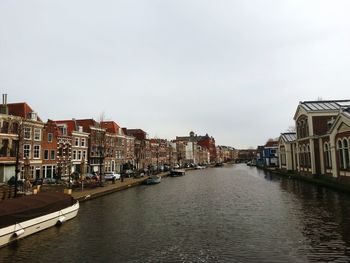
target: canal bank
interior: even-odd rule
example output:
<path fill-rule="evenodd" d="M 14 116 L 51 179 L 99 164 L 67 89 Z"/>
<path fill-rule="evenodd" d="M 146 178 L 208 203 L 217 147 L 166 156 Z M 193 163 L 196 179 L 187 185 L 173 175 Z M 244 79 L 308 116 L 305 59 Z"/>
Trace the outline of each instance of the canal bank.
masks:
<path fill-rule="evenodd" d="M 102 186 L 98 186 L 94 188 L 76 189 L 70 194 L 74 197 L 73 198 L 81 202 L 87 201 L 116 192 L 137 186 L 144 183 L 144 182 L 150 177 L 146 176 L 145 177 L 137 178 L 124 178 L 123 182 L 119 180 L 114 183 L 110 182 L 106 183 Z M 170 172 L 164 172 L 159 174 L 162 178 L 163 177 L 169 176 Z"/>
<path fill-rule="evenodd" d="M 339 180 L 338 178 L 334 178 L 318 175 L 317 176 L 313 175 L 309 175 L 309 176 L 296 173 L 291 171 L 287 171 L 276 169 L 267 168 L 261 167 L 256 167 L 258 168 L 280 176 L 287 177 L 291 179 L 303 181 L 312 184 L 319 186 L 330 188 L 330 189 L 350 194 L 350 185 L 349 183 L 344 181 L 345 180 Z"/>

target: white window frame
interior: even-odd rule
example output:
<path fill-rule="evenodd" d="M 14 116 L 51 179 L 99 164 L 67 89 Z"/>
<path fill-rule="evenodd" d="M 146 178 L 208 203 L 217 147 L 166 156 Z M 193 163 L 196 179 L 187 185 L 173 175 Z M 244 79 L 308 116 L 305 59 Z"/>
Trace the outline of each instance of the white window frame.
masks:
<path fill-rule="evenodd" d="M 40 159 L 40 154 L 41 156 L 40 150 L 41 152 L 41 146 L 39 145 L 34 145 L 33 148 L 33 159 Z M 37 152 L 37 156 L 36 154 Z"/>
<path fill-rule="evenodd" d="M 72 155 L 73 159 L 72 157 L 73 160 L 77 160 L 77 151 L 75 150 L 73 150 Z"/>
<path fill-rule="evenodd" d="M 79 146 L 83 147 L 87 146 L 85 145 L 86 139 L 85 138 L 81 138 L 81 145 Z"/>
<path fill-rule="evenodd" d="M 76 137 L 75 140 L 75 146 L 79 146 L 80 141 L 78 137 Z"/>
<path fill-rule="evenodd" d="M 23 130 L 24 134 L 23 136 L 24 138 L 25 139 L 30 140 L 31 138 L 32 128 L 30 127 L 24 127 L 24 132 Z M 28 137 L 26 136 L 29 135 Z"/>
<path fill-rule="evenodd" d="M 41 129 L 39 128 L 34 128 L 34 140 L 37 141 L 41 141 Z M 38 138 L 37 136 L 38 134 Z"/>
<path fill-rule="evenodd" d="M 29 144 L 24 144 L 23 147 L 23 158 L 27 158 L 30 159 L 31 157 L 31 145 Z M 26 150 L 28 154 L 27 156 L 26 154 Z M 27 146 L 29 147 L 26 147 Z"/>

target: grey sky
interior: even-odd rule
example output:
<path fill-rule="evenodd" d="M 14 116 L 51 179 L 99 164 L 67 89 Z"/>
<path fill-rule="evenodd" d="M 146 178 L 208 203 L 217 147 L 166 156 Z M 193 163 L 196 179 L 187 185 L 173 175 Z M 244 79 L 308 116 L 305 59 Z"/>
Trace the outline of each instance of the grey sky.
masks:
<path fill-rule="evenodd" d="M 1 0 L 0 5 L 0 78 L 1 92 L 9 94 L 9 102 L 27 101 L 43 119 L 97 118 L 101 112 L 124 127 L 145 129 L 150 135 L 171 139 L 178 135 L 187 135 L 191 129 L 199 134 L 209 133 L 215 137 L 217 143 L 241 148 L 263 144 L 269 137 L 276 137 L 293 123 L 293 115 L 299 101 L 318 99 L 349 99 L 350 63 L 350 1 L 294 0 L 257 1 L 189 0 L 164 1 L 131 0 L 67 1 Z"/>

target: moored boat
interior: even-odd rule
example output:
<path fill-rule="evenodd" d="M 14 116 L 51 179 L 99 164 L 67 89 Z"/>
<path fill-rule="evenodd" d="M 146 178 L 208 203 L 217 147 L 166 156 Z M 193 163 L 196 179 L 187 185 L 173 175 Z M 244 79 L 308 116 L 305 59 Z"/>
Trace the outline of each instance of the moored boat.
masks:
<path fill-rule="evenodd" d="M 149 185 L 153 184 L 157 184 L 161 182 L 161 176 L 157 175 L 152 175 L 146 180 L 146 184 Z"/>
<path fill-rule="evenodd" d="M 25 196 L 13 199 L 5 200 L 0 202 L 0 247 L 4 246 L 9 243 L 53 226 L 57 224 L 61 224 L 73 218 L 77 215 L 79 208 L 79 202 L 75 200 L 72 196 L 66 194 L 54 192 L 42 193 L 34 195 Z"/>
<path fill-rule="evenodd" d="M 185 175 L 185 170 L 179 169 L 173 169 L 175 170 L 171 170 L 170 174 L 172 177 L 176 177 Z"/>

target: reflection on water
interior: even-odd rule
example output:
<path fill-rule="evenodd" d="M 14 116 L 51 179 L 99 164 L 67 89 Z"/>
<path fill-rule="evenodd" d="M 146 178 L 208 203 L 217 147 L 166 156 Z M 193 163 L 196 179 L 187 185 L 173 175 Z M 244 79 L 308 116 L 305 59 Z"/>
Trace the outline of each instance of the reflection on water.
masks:
<path fill-rule="evenodd" d="M 283 178 L 243 165 L 235 165 L 189 172 L 185 177 L 165 178 L 160 185 L 137 187 L 82 204 L 78 218 L 68 222 L 60 228 L 52 228 L 0 250 L 0 262 L 57 262 L 148 262 L 349 262 L 350 220 L 349 216 L 350 196 L 306 183 Z"/>

